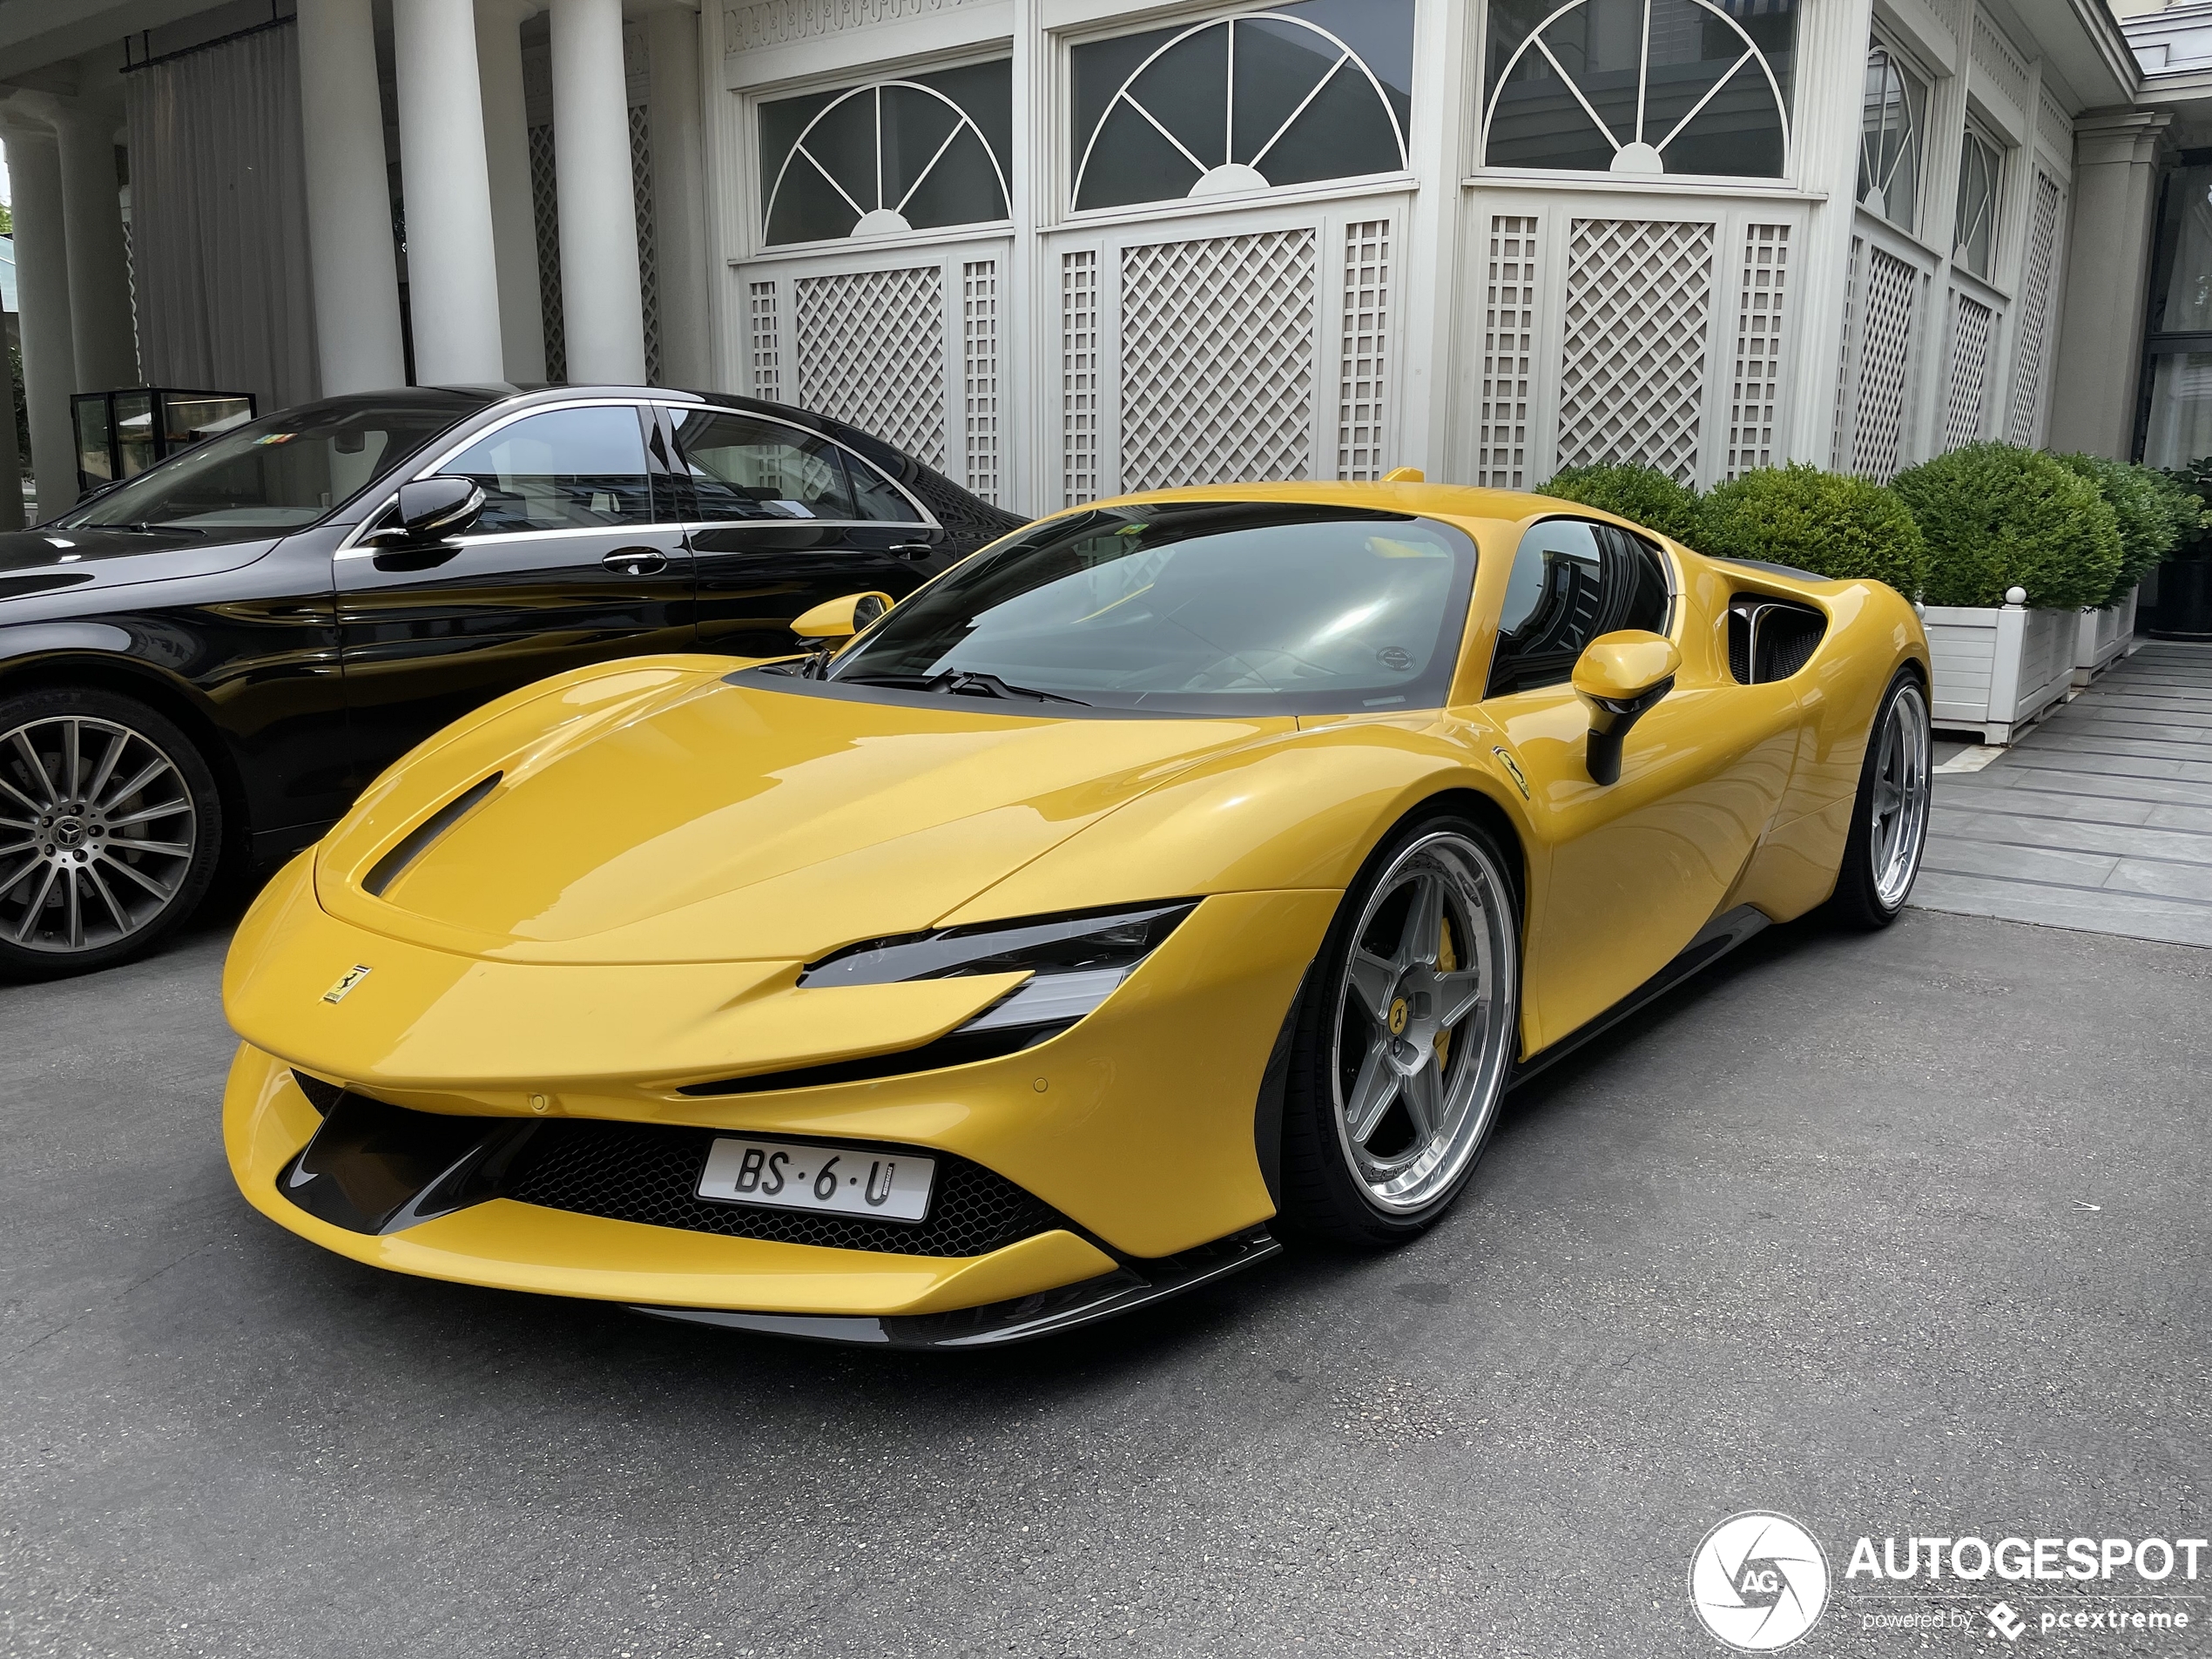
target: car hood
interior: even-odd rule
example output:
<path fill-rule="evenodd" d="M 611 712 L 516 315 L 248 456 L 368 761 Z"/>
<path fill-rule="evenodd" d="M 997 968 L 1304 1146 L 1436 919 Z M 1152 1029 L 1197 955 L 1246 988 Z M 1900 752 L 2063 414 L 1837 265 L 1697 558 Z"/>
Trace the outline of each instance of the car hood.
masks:
<path fill-rule="evenodd" d="M 851 942 L 923 929 L 1099 819 L 1201 760 L 1293 728 L 1289 718 L 1238 719 L 1043 718 L 959 699 L 862 701 L 725 678 L 726 658 L 711 673 L 678 665 L 635 664 L 496 707 L 388 772 L 319 850 L 315 888 L 323 909 L 378 932 L 437 948 L 510 961 L 604 962 L 808 960 Z M 456 814 L 439 815 L 496 772 L 499 781 Z"/>
<path fill-rule="evenodd" d="M 0 534 L 0 604 L 10 599 L 96 587 L 109 587 L 175 577 L 214 574 L 253 562 L 281 539 L 281 534 L 261 529 L 226 540 L 180 532 L 138 532 L 92 529 L 48 529 Z"/>

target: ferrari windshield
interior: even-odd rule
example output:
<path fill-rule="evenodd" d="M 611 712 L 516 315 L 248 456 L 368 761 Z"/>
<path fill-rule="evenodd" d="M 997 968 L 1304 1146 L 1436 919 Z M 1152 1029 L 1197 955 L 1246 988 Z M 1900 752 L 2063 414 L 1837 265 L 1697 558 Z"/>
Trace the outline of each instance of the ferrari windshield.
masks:
<path fill-rule="evenodd" d="M 894 609 L 838 658 L 828 675 L 833 681 L 974 695 L 1067 700 L 1097 706 L 1197 713 L 1352 712 L 1441 705 L 1455 665 L 1476 559 L 1473 543 L 1457 529 L 1411 516 L 1305 503 L 1168 502 L 1101 509 L 1053 520 L 978 554 Z"/>

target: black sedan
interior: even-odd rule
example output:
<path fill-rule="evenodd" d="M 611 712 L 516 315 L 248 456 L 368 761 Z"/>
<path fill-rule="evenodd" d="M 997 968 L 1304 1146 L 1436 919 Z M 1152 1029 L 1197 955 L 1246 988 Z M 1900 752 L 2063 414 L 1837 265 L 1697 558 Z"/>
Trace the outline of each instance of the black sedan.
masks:
<path fill-rule="evenodd" d="M 389 761 L 457 716 L 517 685 L 599 659 L 671 650 L 775 655 L 792 650 L 790 621 L 821 600 L 865 589 L 900 595 L 1021 522 L 861 430 L 795 409 L 732 397 L 651 389 L 420 388 L 344 397 L 287 410 L 218 435 L 35 529 L 0 536 L 0 973 L 44 977 L 102 966 L 145 949 L 190 915 L 226 860 L 266 863 L 312 841 Z"/>

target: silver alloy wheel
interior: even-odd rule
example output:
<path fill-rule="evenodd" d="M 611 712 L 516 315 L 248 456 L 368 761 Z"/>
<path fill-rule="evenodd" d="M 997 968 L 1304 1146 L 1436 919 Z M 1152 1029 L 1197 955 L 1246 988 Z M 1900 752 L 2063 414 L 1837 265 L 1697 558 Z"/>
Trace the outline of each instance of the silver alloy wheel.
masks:
<path fill-rule="evenodd" d="M 0 938 L 23 948 L 65 955 L 109 947 L 143 930 L 167 910 L 185 882 L 198 844 L 199 821 L 184 775 L 172 758 L 142 733 L 111 720 L 72 714 L 42 718 L 0 733 Z"/>
<path fill-rule="evenodd" d="M 1868 840 L 1876 896 L 1885 911 L 1900 907 L 1916 876 L 1925 843 L 1932 797 L 1931 724 L 1927 705 L 1918 686 L 1908 680 L 1892 700 L 1882 727 L 1872 785 Z"/>
<path fill-rule="evenodd" d="M 1377 1207 L 1395 1213 L 1415 1212 L 1450 1190 L 1478 1150 L 1498 1105 L 1513 1050 L 1518 938 L 1508 890 L 1487 849 L 1466 835 L 1442 829 L 1405 847 L 1373 886 L 1355 927 L 1337 993 L 1332 1062 L 1337 1136 L 1352 1177 Z"/>

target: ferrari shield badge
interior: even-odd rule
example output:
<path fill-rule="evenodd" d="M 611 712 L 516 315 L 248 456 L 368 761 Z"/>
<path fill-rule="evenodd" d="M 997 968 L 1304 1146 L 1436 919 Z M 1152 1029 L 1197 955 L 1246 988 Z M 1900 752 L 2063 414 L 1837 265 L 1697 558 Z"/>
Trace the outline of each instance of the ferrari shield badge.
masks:
<path fill-rule="evenodd" d="M 357 964 L 347 970 L 321 997 L 324 1001 L 334 1004 L 341 1002 L 372 970 L 369 966 Z"/>

